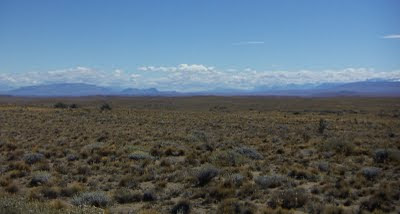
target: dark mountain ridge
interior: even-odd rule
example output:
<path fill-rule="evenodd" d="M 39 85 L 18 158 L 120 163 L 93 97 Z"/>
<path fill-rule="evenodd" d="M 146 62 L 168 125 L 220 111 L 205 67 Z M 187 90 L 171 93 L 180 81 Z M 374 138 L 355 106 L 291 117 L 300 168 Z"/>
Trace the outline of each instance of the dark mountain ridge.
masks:
<path fill-rule="evenodd" d="M 21 96 L 55 97 L 60 96 L 94 96 L 98 95 L 111 96 L 202 96 L 206 95 L 227 96 L 294 96 L 315 97 L 348 96 L 400 96 L 400 82 L 390 81 L 366 81 L 362 82 L 357 82 L 340 84 L 338 83 L 326 83 L 312 86 L 308 85 L 304 85 L 304 87 L 291 85 L 287 88 L 283 87 L 271 87 L 265 86 L 257 87 L 251 90 L 230 89 L 226 88 L 219 88 L 207 91 L 191 92 L 161 91 L 155 88 L 140 89 L 136 88 L 129 88 L 121 90 L 82 83 L 66 83 L 29 86 L 7 91 L 1 93 L 2 95 Z"/>

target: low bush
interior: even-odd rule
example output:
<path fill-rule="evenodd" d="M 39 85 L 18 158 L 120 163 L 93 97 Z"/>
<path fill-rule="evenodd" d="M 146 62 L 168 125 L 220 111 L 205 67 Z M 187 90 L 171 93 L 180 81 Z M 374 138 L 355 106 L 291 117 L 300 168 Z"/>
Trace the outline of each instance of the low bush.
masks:
<path fill-rule="evenodd" d="M 111 204 L 111 200 L 104 192 L 100 192 L 96 191 L 98 192 L 86 192 L 81 194 L 74 197 L 73 197 L 72 201 L 71 201 L 73 205 L 78 206 L 82 206 L 86 205 L 98 207 L 106 207 L 110 205 Z"/>
<path fill-rule="evenodd" d="M 120 189 L 115 191 L 113 196 L 114 200 L 121 204 L 128 203 L 137 202 L 141 201 L 143 195 L 137 192 L 132 191 L 128 189 Z"/>
<path fill-rule="evenodd" d="M 320 119 L 319 122 L 318 132 L 321 134 L 323 134 L 326 129 L 328 125 L 327 121 L 323 119 Z"/>
<path fill-rule="evenodd" d="M 169 148 L 166 148 L 164 153 L 166 157 L 167 156 L 181 156 L 185 154 L 184 152 L 185 151 L 181 149 L 177 149 L 172 147 L 167 147 Z"/>
<path fill-rule="evenodd" d="M 40 192 L 43 197 L 49 199 L 54 199 L 58 197 L 59 195 L 60 194 L 58 189 L 54 187 L 51 187 L 43 186 L 40 188 Z"/>
<path fill-rule="evenodd" d="M 203 167 L 205 168 L 200 169 L 196 176 L 197 180 L 197 185 L 199 186 L 203 186 L 210 182 L 211 180 L 219 174 L 219 172 L 215 167 L 209 166 L 207 167 Z"/>
<path fill-rule="evenodd" d="M 66 157 L 68 161 L 74 161 L 79 160 L 79 156 L 75 154 L 68 154 Z"/>
<path fill-rule="evenodd" d="M 387 149 L 378 149 L 374 151 L 374 158 L 375 162 L 380 163 L 384 163 L 389 157 L 389 153 Z"/>
<path fill-rule="evenodd" d="M 91 168 L 89 166 L 85 165 L 81 166 L 78 166 L 75 170 L 75 174 L 82 175 L 89 175 L 91 172 Z"/>
<path fill-rule="evenodd" d="M 31 170 L 30 166 L 28 165 L 24 162 L 20 161 L 15 161 L 17 162 L 13 162 L 9 164 L 8 170 L 14 170 L 29 171 Z"/>
<path fill-rule="evenodd" d="M 39 201 L 30 201 L 25 198 L 15 196 L 5 195 L 0 195 L 0 214 L 23 214 L 27 213 L 34 214 L 55 214 L 53 213 L 62 214 L 97 214 L 105 212 L 99 208 L 89 207 L 73 207 L 66 209 L 62 209 L 58 206 L 54 206 L 53 204 L 44 203 Z"/>
<path fill-rule="evenodd" d="M 384 213 L 394 213 L 395 209 L 395 208 L 388 198 L 383 197 L 379 195 L 374 195 L 365 200 L 361 201 L 360 209 L 363 210 L 367 210 L 374 213 L 381 213 L 376 211 L 379 210 Z"/>
<path fill-rule="evenodd" d="M 329 205 L 331 204 L 324 206 L 322 210 L 323 213 L 328 214 L 340 214 L 345 213 L 344 209 L 342 209 L 344 208 L 336 205 Z"/>
<path fill-rule="evenodd" d="M 182 201 L 181 201 L 174 205 L 172 209 L 171 210 L 171 214 L 189 214 L 191 209 L 191 207 L 189 201 L 184 200 Z"/>
<path fill-rule="evenodd" d="M 244 180 L 244 176 L 238 173 L 237 173 L 230 175 L 228 179 L 229 179 L 229 181 L 233 183 L 236 186 L 240 186 L 242 185 Z"/>
<path fill-rule="evenodd" d="M 128 158 L 132 160 L 152 160 L 153 158 L 154 157 L 146 153 L 142 153 L 136 152 L 138 153 L 133 153 L 128 155 Z"/>
<path fill-rule="evenodd" d="M 389 149 L 388 152 L 389 153 L 388 156 L 389 160 L 394 161 L 400 162 L 400 151 L 397 149 Z"/>
<path fill-rule="evenodd" d="M 270 202 L 269 201 L 270 206 L 274 207 L 278 205 L 279 205 L 284 208 L 289 209 L 298 208 L 304 206 L 308 200 L 308 196 L 305 190 L 300 188 L 295 188 L 297 189 L 288 189 L 281 191 L 275 192 L 275 194 L 272 198 Z"/>
<path fill-rule="evenodd" d="M 325 172 L 329 171 L 330 167 L 330 164 L 328 162 L 322 161 L 320 162 L 319 162 L 317 166 L 320 171 Z"/>
<path fill-rule="evenodd" d="M 214 164 L 221 167 L 234 166 L 238 166 L 244 163 L 244 157 L 238 153 L 234 151 L 228 151 L 215 151 L 211 158 Z"/>
<path fill-rule="evenodd" d="M 5 187 L 5 191 L 9 192 L 10 193 L 17 193 L 19 190 L 20 189 L 18 185 L 12 182 Z"/>
<path fill-rule="evenodd" d="M 14 179 L 16 178 L 20 178 L 24 177 L 28 175 L 28 171 L 22 170 L 11 170 L 10 172 L 9 170 L 9 174 L 8 172 L 10 178 Z"/>
<path fill-rule="evenodd" d="M 218 205 L 218 208 L 216 213 L 219 214 L 231 213 L 238 214 L 250 214 L 255 213 L 253 206 L 250 205 L 246 206 L 244 205 L 246 204 L 241 203 L 235 199 L 227 199 L 223 201 Z"/>
<path fill-rule="evenodd" d="M 323 144 L 321 149 L 326 152 L 334 152 L 337 154 L 348 156 L 353 154 L 355 146 L 350 142 L 342 138 L 332 138 L 328 140 Z"/>
<path fill-rule="evenodd" d="M 260 176 L 255 179 L 255 183 L 260 186 L 260 187 L 264 189 L 269 188 L 273 188 L 281 186 L 287 179 L 286 178 L 282 176 L 273 175 L 271 176 Z"/>
<path fill-rule="evenodd" d="M 62 102 L 58 102 L 54 104 L 54 108 L 59 108 L 63 109 L 68 107 L 68 105 Z"/>
<path fill-rule="evenodd" d="M 288 174 L 289 177 L 299 180 L 308 180 L 312 181 L 316 180 L 316 176 L 315 176 L 308 171 L 303 169 L 292 169 Z"/>
<path fill-rule="evenodd" d="M 373 180 L 380 174 L 381 170 L 380 168 L 372 167 L 365 167 L 361 169 L 361 174 L 366 178 L 369 180 Z"/>
<path fill-rule="evenodd" d="M 150 191 L 145 191 L 143 194 L 142 200 L 146 202 L 153 201 L 157 200 L 157 198 L 154 192 Z"/>
<path fill-rule="evenodd" d="M 26 161 L 24 162 L 31 165 L 36 163 L 44 159 L 46 157 L 43 154 L 39 153 L 28 153 L 23 156 L 23 160 Z"/>
<path fill-rule="evenodd" d="M 52 201 L 51 200 L 50 206 L 51 204 L 51 207 L 56 209 L 59 210 L 64 210 L 68 208 L 68 204 L 65 202 L 61 200 L 57 199 Z"/>
<path fill-rule="evenodd" d="M 101 104 L 100 109 L 102 111 L 107 111 L 112 110 L 111 106 L 108 104 L 106 103 L 102 105 Z"/>
<path fill-rule="evenodd" d="M 74 109 L 78 108 L 78 105 L 76 104 L 71 104 L 70 103 L 69 108 Z"/>
<path fill-rule="evenodd" d="M 226 198 L 230 198 L 234 196 L 236 190 L 231 187 L 226 187 L 222 185 L 221 186 L 213 187 L 212 187 L 207 190 L 209 194 L 210 197 L 217 200 L 218 201 L 220 201 Z"/>
<path fill-rule="evenodd" d="M 253 148 L 247 147 L 242 147 L 235 150 L 235 151 L 240 154 L 248 158 L 255 160 L 262 160 L 263 158 L 263 156 L 257 151 Z"/>
<path fill-rule="evenodd" d="M 82 185 L 78 183 L 72 183 L 74 184 L 70 184 L 66 187 L 62 188 L 60 192 L 61 196 L 67 197 L 71 197 L 79 193 L 80 191 L 81 193 L 84 189 Z"/>
<path fill-rule="evenodd" d="M 31 185 L 29 186 L 37 186 L 49 183 L 49 182 L 51 178 L 51 174 L 47 172 L 36 172 L 32 177 L 29 184 Z"/>
<path fill-rule="evenodd" d="M 138 186 L 137 182 L 135 178 L 135 176 L 129 175 L 125 175 L 127 176 L 123 176 L 119 182 L 119 186 L 121 187 L 132 188 L 136 188 Z"/>

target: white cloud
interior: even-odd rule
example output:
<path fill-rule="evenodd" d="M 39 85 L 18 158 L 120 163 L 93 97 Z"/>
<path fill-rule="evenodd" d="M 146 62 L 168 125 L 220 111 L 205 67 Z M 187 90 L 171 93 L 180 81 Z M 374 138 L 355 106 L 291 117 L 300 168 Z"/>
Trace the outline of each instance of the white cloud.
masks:
<path fill-rule="evenodd" d="M 147 66 L 139 67 L 138 70 L 142 71 L 161 72 L 182 72 L 201 73 L 210 73 L 215 71 L 215 68 L 213 67 L 209 67 L 199 64 L 190 64 L 192 65 L 186 64 L 178 64 L 180 65 L 169 67 L 162 67 L 164 66 L 159 67 L 151 66 Z"/>
<path fill-rule="evenodd" d="M 381 38 L 388 39 L 400 39 L 400 34 L 392 34 L 390 35 L 386 35 Z"/>
<path fill-rule="evenodd" d="M 234 45 L 260 45 L 266 43 L 263 41 L 241 41 L 243 42 L 238 42 L 231 44 Z"/>
<path fill-rule="evenodd" d="M 35 72 L 18 73 L 0 74 L 0 84 L 7 85 L 11 87 L 16 87 L 34 85 L 41 84 L 64 83 L 83 83 L 99 85 L 104 86 L 118 86 L 125 87 L 130 86 L 135 82 L 131 80 L 138 78 L 140 76 L 135 76 L 135 74 L 118 69 L 110 72 L 102 71 L 90 68 L 82 67 L 75 67 L 77 68 L 62 69 L 58 70 Z"/>
<path fill-rule="evenodd" d="M 221 70 L 212 67 L 201 65 L 194 66 L 190 65 L 181 66 L 180 65 L 173 67 L 163 67 L 147 66 L 143 70 L 156 72 L 163 71 L 162 78 L 151 79 L 152 84 L 162 89 L 187 91 L 212 89 L 218 87 L 249 89 L 259 86 L 265 85 L 270 86 L 282 86 L 290 84 L 300 84 L 343 83 L 361 81 L 372 79 L 381 79 L 400 80 L 400 71 L 395 71 L 387 72 L 383 71 L 379 72 L 372 69 L 364 68 L 349 68 L 338 70 L 310 70 L 288 71 L 273 70 L 271 71 L 260 71 L 249 68 L 244 69 L 240 71 L 231 69 Z M 190 67 L 194 69 L 186 69 Z"/>
<path fill-rule="evenodd" d="M 186 91 L 207 90 L 219 87 L 245 89 L 251 89 L 258 86 L 282 86 L 290 84 L 300 84 L 343 83 L 350 82 L 363 81 L 371 79 L 383 79 L 400 81 L 400 70 L 394 71 L 377 71 L 367 68 L 349 68 L 334 70 L 302 70 L 296 71 L 274 70 L 256 70 L 251 68 L 247 68 L 242 70 L 229 68 L 230 69 L 219 69 L 213 66 L 208 66 L 200 64 L 181 64 L 176 66 L 146 66 L 138 68 L 138 72 L 129 72 L 119 69 L 111 71 L 103 71 L 91 68 L 81 67 L 41 72 L 13 73 L 0 73 L 0 86 L 8 86 L 15 87 L 40 84 L 61 83 L 83 83 L 123 88 L 129 87 L 142 88 L 155 87 L 161 90 L 171 90 Z"/>

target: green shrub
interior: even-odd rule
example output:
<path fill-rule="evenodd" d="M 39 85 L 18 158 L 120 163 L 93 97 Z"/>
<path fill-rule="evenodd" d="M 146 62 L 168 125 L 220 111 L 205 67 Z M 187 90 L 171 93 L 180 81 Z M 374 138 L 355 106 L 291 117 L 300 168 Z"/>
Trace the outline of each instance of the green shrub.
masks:
<path fill-rule="evenodd" d="M 305 190 L 300 188 L 295 188 L 297 189 L 288 189 L 276 192 L 272 198 L 268 203 L 270 206 L 275 208 L 278 204 L 279 205 L 284 208 L 289 209 L 298 208 L 304 206 L 308 200 L 308 196 Z"/>
<path fill-rule="evenodd" d="M 106 103 L 102 105 L 101 104 L 100 110 L 103 111 L 108 111 L 112 109 L 110 105 Z"/>
<path fill-rule="evenodd" d="M 243 213 L 250 214 L 255 213 L 254 210 L 254 205 L 248 205 L 246 206 L 242 203 L 235 199 L 227 199 L 223 201 L 218 205 L 217 214 L 233 213 L 237 214 L 236 213 L 242 214 Z"/>
<path fill-rule="evenodd" d="M 355 148 L 354 144 L 345 139 L 341 138 L 332 138 L 328 140 L 323 144 L 321 149 L 326 152 L 334 152 L 337 154 L 341 154 L 347 156 L 352 155 L 354 152 L 354 148 Z"/>
<path fill-rule="evenodd" d="M 24 159 L 25 163 L 30 164 L 31 164 L 31 165 L 36 163 L 44 159 L 46 157 L 43 154 L 39 153 L 28 153 L 23 156 L 23 161 Z"/>
<path fill-rule="evenodd" d="M 189 214 L 191 209 L 191 207 L 189 201 L 184 200 L 179 202 L 175 205 L 173 207 L 171 211 L 171 214 Z"/>
<path fill-rule="evenodd" d="M 265 189 L 268 188 L 274 188 L 282 185 L 287 180 L 286 178 L 282 176 L 273 175 L 271 176 L 260 176 L 255 179 L 255 183 L 259 185 L 260 187 Z"/>
<path fill-rule="evenodd" d="M 55 214 L 53 213 L 62 214 L 100 214 L 105 212 L 101 209 L 92 207 L 70 207 L 66 209 L 60 209 L 57 207 L 51 206 L 50 204 L 37 201 L 30 201 L 25 198 L 13 195 L 6 195 L 0 194 L 0 214 L 23 214 L 27 213 L 32 214 Z"/>
<path fill-rule="evenodd" d="M 54 108 L 59 108 L 63 109 L 68 107 L 68 105 L 64 103 L 61 102 L 57 102 L 59 103 L 54 104 Z"/>
<path fill-rule="evenodd" d="M 263 158 L 263 157 L 258 151 L 253 148 L 247 147 L 240 147 L 242 148 L 237 148 L 235 151 L 240 154 L 248 158 L 255 160 L 262 160 Z"/>
<path fill-rule="evenodd" d="M 61 196 L 67 197 L 71 197 L 82 191 L 83 191 L 84 188 L 78 183 L 75 183 L 71 184 L 66 187 L 62 188 L 60 192 Z"/>
<path fill-rule="evenodd" d="M 230 175 L 228 179 L 229 179 L 230 182 L 233 182 L 231 183 L 238 187 L 242 185 L 244 180 L 244 176 L 238 173 L 236 173 L 231 175 Z"/>
<path fill-rule="evenodd" d="M 31 185 L 29 186 L 37 186 L 49 183 L 51 178 L 51 174 L 47 172 L 41 171 L 39 172 L 38 172 L 33 175 L 29 184 Z"/>
<path fill-rule="evenodd" d="M 40 192 L 42 196 L 48 199 L 54 199 L 58 197 L 59 195 L 59 190 L 57 188 L 51 187 L 43 186 L 40 188 Z"/>
<path fill-rule="evenodd" d="M 210 182 L 213 178 L 217 176 L 219 172 L 218 171 L 215 167 L 209 166 L 201 169 L 200 170 L 197 174 L 196 176 L 198 184 L 198 186 L 203 186 Z"/>
<path fill-rule="evenodd" d="M 137 192 L 132 191 L 128 189 L 120 189 L 116 191 L 115 191 L 113 196 L 114 200 L 121 204 L 128 203 L 137 202 L 141 201 L 143 195 Z"/>
<path fill-rule="evenodd" d="M 19 190 L 20 189 L 18 185 L 14 183 L 11 182 L 10 184 L 5 187 L 5 190 L 10 193 L 17 193 Z"/>
<path fill-rule="evenodd" d="M 78 206 L 82 206 L 86 205 L 98 207 L 106 207 L 110 205 L 111 204 L 111 200 L 105 193 L 101 192 L 87 192 L 83 193 L 74 197 L 71 202 L 72 202 L 73 205 Z"/>
<path fill-rule="evenodd" d="M 144 192 L 142 199 L 143 201 L 148 202 L 157 200 L 157 198 L 154 192 L 150 191 L 145 191 L 147 192 Z"/>
<path fill-rule="evenodd" d="M 381 173 L 381 169 L 380 168 L 372 167 L 365 167 L 361 169 L 361 174 L 366 178 L 369 180 L 373 180 Z"/>
<path fill-rule="evenodd" d="M 237 166 L 241 165 L 245 162 L 245 158 L 241 155 L 234 151 L 230 150 L 226 151 L 215 151 L 211 157 L 212 162 L 216 165 L 221 167 L 232 166 Z"/>
<path fill-rule="evenodd" d="M 78 105 L 76 104 L 71 104 L 70 103 L 69 108 L 74 109 L 78 108 Z"/>
<path fill-rule="evenodd" d="M 318 132 L 321 134 L 323 134 L 326 129 L 328 125 L 327 121 L 323 119 L 320 119 L 319 122 Z"/>

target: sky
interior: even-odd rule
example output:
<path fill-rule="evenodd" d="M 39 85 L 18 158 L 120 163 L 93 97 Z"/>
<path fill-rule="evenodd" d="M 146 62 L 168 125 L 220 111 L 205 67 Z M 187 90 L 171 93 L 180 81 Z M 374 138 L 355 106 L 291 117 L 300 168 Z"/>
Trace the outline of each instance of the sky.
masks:
<path fill-rule="evenodd" d="M 248 89 L 264 85 L 319 84 L 329 82 L 349 82 L 379 79 L 400 80 L 400 0 L 254 0 L 250 1 L 228 0 L 115 0 L 0 0 L 0 90 L 30 85 L 64 82 L 80 82 L 105 86 L 146 88 L 153 87 L 165 90 L 192 91 L 219 88 L 233 88 Z"/>

